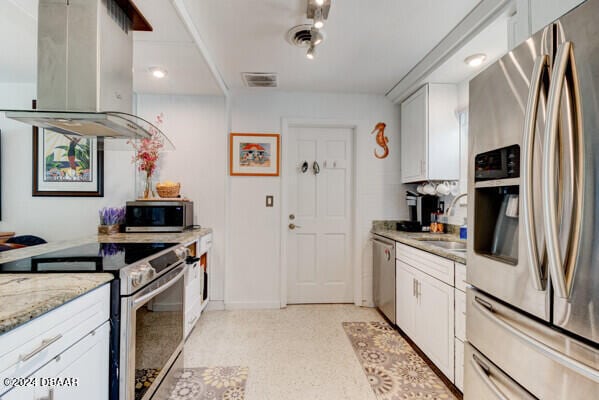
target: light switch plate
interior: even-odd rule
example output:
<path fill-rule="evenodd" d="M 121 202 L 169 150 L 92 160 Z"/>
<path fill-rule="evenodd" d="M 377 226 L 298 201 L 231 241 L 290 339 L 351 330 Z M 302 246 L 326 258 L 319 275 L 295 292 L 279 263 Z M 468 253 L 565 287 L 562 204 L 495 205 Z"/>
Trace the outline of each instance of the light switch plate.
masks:
<path fill-rule="evenodd" d="M 274 196 L 270 195 L 267 195 L 266 198 L 266 207 L 273 207 L 274 205 Z"/>

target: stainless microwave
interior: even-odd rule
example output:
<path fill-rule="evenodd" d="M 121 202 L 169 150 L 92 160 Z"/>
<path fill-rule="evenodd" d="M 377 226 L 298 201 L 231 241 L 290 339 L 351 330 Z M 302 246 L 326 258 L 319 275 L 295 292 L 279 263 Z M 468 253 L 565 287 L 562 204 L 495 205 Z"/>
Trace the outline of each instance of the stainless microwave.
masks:
<path fill-rule="evenodd" d="M 126 203 L 126 232 L 180 232 L 193 225 L 193 202 L 187 201 L 134 201 Z"/>

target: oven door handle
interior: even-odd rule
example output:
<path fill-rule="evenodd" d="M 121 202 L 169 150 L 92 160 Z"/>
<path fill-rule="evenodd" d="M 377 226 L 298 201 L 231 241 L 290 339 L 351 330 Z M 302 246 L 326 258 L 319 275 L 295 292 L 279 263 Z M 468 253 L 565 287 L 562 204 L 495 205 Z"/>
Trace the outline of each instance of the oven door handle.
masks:
<path fill-rule="evenodd" d="M 178 270 L 180 271 L 172 278 L 154 290 L 146 294 L 144 294 L 134 300 L 131 307 L 133 309 L 135 309 L 142 304 L 146 303 L 150 299 L 163 292 L 170 288 L 173 285 L 184 275 L 185 271 L 185 265 L 181 265 L 173 269 L 172 273 Z"/>

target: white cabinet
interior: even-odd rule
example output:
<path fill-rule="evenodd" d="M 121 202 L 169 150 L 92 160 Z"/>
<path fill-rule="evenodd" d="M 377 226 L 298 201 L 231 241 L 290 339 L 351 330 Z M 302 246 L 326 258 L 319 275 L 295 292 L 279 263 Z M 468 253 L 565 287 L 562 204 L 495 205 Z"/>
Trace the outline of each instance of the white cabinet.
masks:
<path fill-rule="evenodd" d="M 36 389 L 35 399 L 70 400 L 104 400 L 108 399 L 109 379 L 108 374 L 110 329 L 109 322 L 105 322 L 102 326 L 93 331 L 80 341 L 61 354 L 34 374 L 34 378 L 39 385 Z"/>
<path fill-rule="evenodd" d="M 16 386 L 6 393 L 12 387 L 8 384 L 0 388 L 0 400 L 28 400 L 49 398 L 55 400 L 70 399 L 103 400 L 108 397 L 109 345 L 110 328 L 109 323 L 110 289 L 109 285 L 104 285 L 0 336 L 0 380 L 7 383 L 16 378 L 30 378 L 37 386 L 22 387 Z M 54 384 L 49 378 L 72 378 L 77 379 L 76 385 L 68 386 L 69 382 L 60 381 L 63 385 Z"/>
<path fill-rule="evenodd" d="M 463 391 L 464 375 L 464 342 L 456 338 L 455 341 L 455 377 L 454 382 L 455 386 L 459 389 Z"/>
<path fill-rule="evenodd" d="M 584 2 L 584 0 L 530 0 L 530 18 L 532 25 L 532 34 L 540 30 L 545 26 L 557 19 L 578 5 Z"/>
<path fill-rule="evenodd" d="M 207 288 L 208 282 L 208 264 L 211 252 L 212 242 L 212 234 L 208 234 L 191 243 L 186 244 L 191 258 L 188 258 L 188 263 L 185 276 L 185 326 L 184 333 L 186 338 L 190 334 L 199 319 L 203 309 L 205 308 L 209 301 Z"/>
<path fill-rule="evenodd" d="M 454 379 L 454 288 L 439 280 L 400 260 L 396 260 L 397 314 L 397 324 L 420 348 L 449 379 Z"/>
<path fill-rule="evenodd" d="M 417 310 L 416 291 L 416 278 L 413 272 L 413 268 L 400 260 L 396 260 L 396 324 L 409 336 L 413 338 L 416 334 L 415 319 Z"/>
<path fill-rule="evenodd" d="M 459 180 L 460 147 L 459 130 L 459 123 L 456 113 L 458 101 L 457 86 L 452 84 L 427 84 L 414 93 L 401 104 L 401 171 L 403 183 L 416 182 L 428 180 Z"/>

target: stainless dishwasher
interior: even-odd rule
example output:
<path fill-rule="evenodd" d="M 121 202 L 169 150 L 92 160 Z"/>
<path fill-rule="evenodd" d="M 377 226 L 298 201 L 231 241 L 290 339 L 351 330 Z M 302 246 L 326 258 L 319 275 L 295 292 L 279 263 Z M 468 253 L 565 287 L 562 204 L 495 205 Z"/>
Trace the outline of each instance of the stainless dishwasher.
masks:
<path fill-rule="evenodd" d="M 373 289 L 375 306 L 394 324 L 396 323 L 396 286 L 395 251 L 395 242 L 377 235 L 372 238 L 373 246 Z"/>

